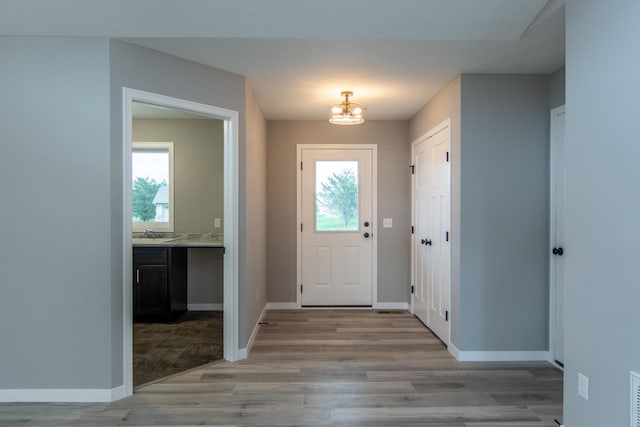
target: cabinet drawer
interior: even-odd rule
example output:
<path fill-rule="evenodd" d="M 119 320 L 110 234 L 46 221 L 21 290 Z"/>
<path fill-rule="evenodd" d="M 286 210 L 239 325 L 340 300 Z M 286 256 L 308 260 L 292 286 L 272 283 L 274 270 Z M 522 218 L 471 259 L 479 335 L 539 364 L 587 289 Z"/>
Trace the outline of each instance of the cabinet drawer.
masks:
<path fill-rule="evenodd" d="M 134 259 L 134 264 L 168 264 L 168 253 L 169 249 L 163 248 L 135 248 L 133 253 Z"/>

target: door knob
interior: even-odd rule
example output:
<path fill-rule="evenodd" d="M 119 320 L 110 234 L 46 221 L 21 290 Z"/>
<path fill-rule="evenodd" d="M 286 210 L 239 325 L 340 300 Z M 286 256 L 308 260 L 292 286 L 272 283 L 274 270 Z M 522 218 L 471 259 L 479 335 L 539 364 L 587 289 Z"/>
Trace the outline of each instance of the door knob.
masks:
<path fill-rule="evenodd" d="M 365 232 L 364 235 L 365 238 L 369 238 L 370 236 L 371 235 L 367 232 Z"/>
<path fill-rule="evenodd" d="M 370 225 L 368 221 L 365 221 L 364 224 L 365 227 L 368 227 Z"/>
<path fill-rule="evenodd" d="M 556 255 L 562 256 L 564 251 L 562 247 L 558 247 L 560 248 L 553 248 L 552 251 L 553 254 Z"/>
<path fill-rule="evenodd" d="M 428 239 L 421 239 L 421 244 L 423 245 L 427 245 L 431 246 L 432 245 L 432 241 Z"/>

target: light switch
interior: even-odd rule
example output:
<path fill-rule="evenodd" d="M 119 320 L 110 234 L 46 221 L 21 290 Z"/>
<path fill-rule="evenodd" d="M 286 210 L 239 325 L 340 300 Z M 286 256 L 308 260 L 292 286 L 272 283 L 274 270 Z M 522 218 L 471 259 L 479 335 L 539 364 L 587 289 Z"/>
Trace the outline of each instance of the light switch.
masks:
<path fill-rule="evenodd" d="M 214 227 L 216 228 L 220 228 L 221 224 L 220 218 L 215 218 L 214 221 Z"/>
<path fill-rule="evenodd" d="M 589 387 L 589 378 L 584 375 L 580 373 L 578 375 L 578 395 L 583 398 L 583 399 L 588 400 Z"/>
<path fill-rule="evenodd" d="M 383 221 L 383 228 L 392 228 L 392 218 L 384 218 Z"/>

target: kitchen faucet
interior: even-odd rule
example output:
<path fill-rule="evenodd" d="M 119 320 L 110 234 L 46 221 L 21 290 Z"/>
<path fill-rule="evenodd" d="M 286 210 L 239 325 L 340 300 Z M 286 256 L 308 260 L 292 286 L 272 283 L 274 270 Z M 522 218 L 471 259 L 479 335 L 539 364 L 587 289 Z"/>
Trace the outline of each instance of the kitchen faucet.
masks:
<path fill-rule="evenodd" d="M 156 238 L 160 237 L 158 233 L 150 229 L 146 229 L 145 228 L 144 233 L 147 238 Z"/>

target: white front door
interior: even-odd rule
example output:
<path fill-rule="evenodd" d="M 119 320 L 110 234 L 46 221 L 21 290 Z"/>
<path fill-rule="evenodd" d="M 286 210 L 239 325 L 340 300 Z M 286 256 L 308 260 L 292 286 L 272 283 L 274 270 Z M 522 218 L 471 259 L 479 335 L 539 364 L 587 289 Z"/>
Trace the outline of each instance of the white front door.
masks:
<path fill-rule="evenodd" d="M 370 306 L 373 302 L 373 240 L 376 236 L 373 212 L 374 148 L 353 148 L 343 149 L 311 148 L 303 146 L 300 150 L 301 164 L 300 200 L 301 284 L 301 306 Z"/>
<path fill-rule="evenodd" d="M 556 362 L 564 364 L 564 329 L 563 316 L 564 294 L 564 229 L 565 207 L 565 160 L 564 156 L 565 118 L 565 106 L 560 106 L 551 111 L 551 151 L 552 155 L 551 170 L 551 192 L 552 196 L 551 205 L 551 246 L 550 250 L 551 262 L 551 280 L 553 327 L 552 335 L 553 339 L 553 357 Z"/>
<path fill-rule="evenodd" d="M 414 287 L 413 304 L 414 312 L 445 344 L 449 344 L 450 274 L 450 165 L 450 127 L 448 121 L 434 129 L 428 136 L 413 146 L 414 160 L 414 265 Z"/>

